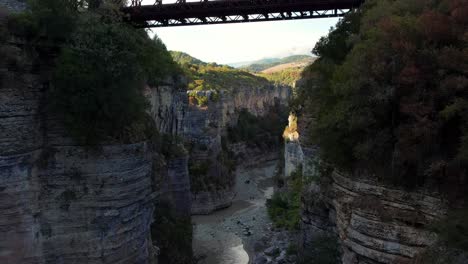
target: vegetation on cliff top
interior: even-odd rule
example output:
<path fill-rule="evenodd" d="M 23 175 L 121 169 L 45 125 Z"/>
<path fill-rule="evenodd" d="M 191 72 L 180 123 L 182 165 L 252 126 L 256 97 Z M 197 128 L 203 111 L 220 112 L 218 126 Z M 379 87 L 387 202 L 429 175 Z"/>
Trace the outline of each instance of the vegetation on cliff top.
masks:
<path fill-rule="evenodd" d="M 296 83 L 295 82 L 301 78 L 301 74 L 304 69 L 304 67 L 291 67 L 293 68 L 288 68 L 278 71 L 276 71 L 268 73 L 259 73 L 255 75 L 263 77 L 266 79 L 276 84 L 278 84 L 292 86 Z"/>
<path fill-rule="evenodd" d="M 260 88 L 269 84 L 265 78 L 259 77 L 247 72 L 236 69 L 226 65 L 219 65 L 215 63 L 206 63 L 194 58 L 187 54 L 180 52 L 176 52 L 172 51 L 171 54 L 176 62 L 180 64 L 190 81 L 188 88 L 193 91 L 205 91 L 210 90 L 218 92 L 222 91 L 233 92 L 239 87 L 256 88 Z"/>
<path fill-rule="evenodd" d="M 312 57 L 308 55 L 294 55 L 283 58 L 279 59 L 279 58 L 264 59 L 256 61 L 246 66 L 243 66 L 239 68 L 245 70 L 252 72 L 260 72 L 278 65 L 290 63 L 308 62 L 311 61 Z"/>
<path fill-rule="evenodd" d="M 304 75 L 309 81 L 299 92 L 296 102 L 296 111 L 305 111 L 316 117 L 311 140 L 320 145 L 322 157 L 343 169 L 353 170 L 363 166 L 392 182 L 408 186 L 417 186 L 431 181 L 441 187 L 450 187 L 452 194 L 462 194 L 467 170 L 468 156 L 468 42 L 466 31 L 468 24 L 468 3 L 462 0 L 433 1 L 429 0 L 378 0 L 368 0 L 361 11 L 349 14 L 329 34 L 318 42 L 313 51 L 321 58 L 308 68 Z"/>
<path fill-rule="evenodd" d="M 54 46 L 59 47 L 58 56 L 55 61 L 51 80 L 49 97 L 51 110 L 58 115 L 71 134 L 78 140 L 93 144 L 103 140 L 116 139 L 124 141 L 134 141 L 146 138 L 147 125 L 151 122 L 146 113 L 148 104 L 143 94 L 144 85 L 155 85 L 177 68 L 164 45 L 157 37 L 151 40 L 143 29 L 136 29 L 125 22 L 118 6 L 106 3 L 98 7 L 93 5 L 94 1 L 31 0 L 30 9 L 21 14 L 11 17 L 9 24 L 12 33 L 27 39 L 31 42 L 48 42 Z"/>

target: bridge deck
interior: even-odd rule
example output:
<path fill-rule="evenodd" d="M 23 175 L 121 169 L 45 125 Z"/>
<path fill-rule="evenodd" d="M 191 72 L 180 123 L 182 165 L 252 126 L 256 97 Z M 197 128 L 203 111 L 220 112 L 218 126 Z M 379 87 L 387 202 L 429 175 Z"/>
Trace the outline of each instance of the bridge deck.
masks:
<path fill-rule="evenodd" d="M 300 19 L 324 17 L 335 17 L 344 15 L 348 11 L 359 7 L 364 0 L 219 0 L 217 1 L 187 2 L 183 2 L 168 4 L 147 5 L 126 7 L 123 11 L 129 15 L 130 20 L 140 27 L 159 27 L 210 24 L 232 23 Z"/>

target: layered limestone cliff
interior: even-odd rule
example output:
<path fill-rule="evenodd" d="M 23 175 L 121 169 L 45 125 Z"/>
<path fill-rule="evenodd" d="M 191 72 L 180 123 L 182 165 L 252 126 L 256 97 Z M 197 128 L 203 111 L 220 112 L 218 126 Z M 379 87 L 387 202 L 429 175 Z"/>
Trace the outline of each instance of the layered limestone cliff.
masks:
<path fill-rule="evenodd" d="M 221 124 L 224 128 L 229 125 L 234 125 L 237 121 L 237 112 L 242 109 L 247 109 L 252 114 L 256 116 L 264 116 L 272 105 L 273 106 L 276 102 L 286 106 L 291 93 L 291 88 L 287 86 L 277 85 L 270 85 L 263 87 L 252 88 L 246 87 L 240 87 L 234 91 L 221 93 L 220 101 L 222 108 Z"/>
<path fill-rule="evenodd" d="M 164 135 L 171 136 L 162 140 L 169 140 L 176 137 L 183 137 L 184 127 L 188 102 L 188 98 L 186 94 L 186 80 L 181 76 L 175 76 L 166 79 L 162 84 L 157 87 L 147 89 L 147 97 L 150 102 L 151 108 L 150 112 L 155 123 L 159 136 Z M 166 157 L 157 151 L 152 155 L 155 163 L 156 177 L 156 188 L 160 193 L 160 197 L 170 203 L 179 216 L 189 216 L 191 208 L 190 178 L 188 171 L 188 154 L 183 150 L 183 146 L 173 146 L 180 149 L 179 153 L 165 153 Z M 176 142 L 159 142 L 156 144 L 179 144 Z M 157 148 L 161 146 L 154 146 Z"/>
<path fill-rule="evenodd" d="M 337 170 L 329 170 L 321 163 L 317 154 L 317 148 L 308 142 L 308 126 L 313 125 L 313 119 L 309 116 L 300 116 L 298 123 L 299 139 L 288 142 L 285 149 L 285 161 L 286 173 L 302 165 L 304 186 L 302 197 L 301 229 L 302 237 L 301 246 L 304 256 L 313 255 L 323 242 L 323 237 L 336 238 L 340 246 L 340 260 L 345 264 L 411 263 L 416 256 L 435 243 L 437 239 L 437 235 L 431 231 L 430 225 L 437 221 L 446 214 L 448 206 L 444 199 L 437 193 L 422 189 L 407 191 L 397 187 L 385 185 L 375 180 L 362 172 L 354 175 L 343 174 Z"/>
<path fill-rule="evenodd" d="M 148 263 L 151 249 L 150 228 L 153 213 L 152 162 L 147 142 L 130 144 L 108 143 L 101 145 L 98 150 L 77 144 L 67 136 L 57 120 L 47 110 L 47 87 L 48 65 L 41 55 L 49 59 L 51 54 L 31 49 L 25 50 L 20 42 L 8 46 L 11 57 L 21 59 L 21 67 L 11 67 L 16 64 L 3 65 L 1 70 L 0 113 L 0 217 L 0 263 Z"/>
<path fill-rule="evenodd" d="M 256 157 L 263 159 L 274 159 L 278 153 L 268 155 L 247 146 L 245 142 L 240 142 L 231 145 L 226 141 L 227 127 L 236 125 L 240 110 L 245 109 L 254 116 L 263 117 L 274 104 L 286 104 L 290 93 L 290 87 L 270 86 L 254 88 L 248 87 L 242 87 L 230 92 L 225 91 L 220 93 L 217 99 L 209 100 L 207 106 L 199 106 L 192 102 L 187 109 L 184 125 L 184 136 L 190 143 L 190 170 L 192 186 L 192 214 L 205 214 L 229 206 L 235 195 L 233 189 L 235 181 L 233 172 L 236 159 L 241 159 L 247 162 L 255 163 Z M 202 91 L 197 95 L 212 98 L 211 91 Z M 249 160 L 244 159 L 249 156 Z"/>

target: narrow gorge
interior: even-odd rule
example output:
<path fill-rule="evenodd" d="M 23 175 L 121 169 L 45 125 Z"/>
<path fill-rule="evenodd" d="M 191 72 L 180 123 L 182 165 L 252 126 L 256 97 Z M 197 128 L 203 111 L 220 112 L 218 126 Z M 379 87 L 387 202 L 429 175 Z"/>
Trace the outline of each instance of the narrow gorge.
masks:
<path fill-rule="evenodd" d="M 130 22 L 129 15 L 121 12 L 129 3 L 122 1 L 5 0 L 0 3 L 0 188 L 0 264 L 81 263 L 222 264 L 468 264 L 468 215 L 467 202 L 468 180 L 468 4 L 463 0 L 367 0 L 358 8 L 349 10 L 327 34 L 314 43 L 308 43 L 314 56 L 298 55 L 250 62 L 236 67 L 203 61 L 181 51 L 170 51 L 155 33 Z"/>

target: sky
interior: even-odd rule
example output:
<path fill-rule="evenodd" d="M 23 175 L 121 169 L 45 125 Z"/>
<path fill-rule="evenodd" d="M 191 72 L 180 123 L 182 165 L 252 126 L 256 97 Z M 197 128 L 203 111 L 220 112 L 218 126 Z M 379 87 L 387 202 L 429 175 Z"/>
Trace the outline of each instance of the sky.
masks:
<path fill-rule="evenodd" d="M 264 58 L 279 57 L 283 57 L 291 55 L 306 54 L 311 55 L 311 51 L 321 36 L 325 36 L 331 27 L 337 23 L 338 18 L 321 18 L 314 19 L 262 22 L 256 22 L 232 24 L 225 24 L 175 27 L 153 28 L 151 34 L 156 34 L 166 45 L 169 50 L 183 51 L 205 62 L 215 62 L 221 64 L 225 64 L 256 60 Z M 162 3 L 171 2 L 168 0 Z"/>

